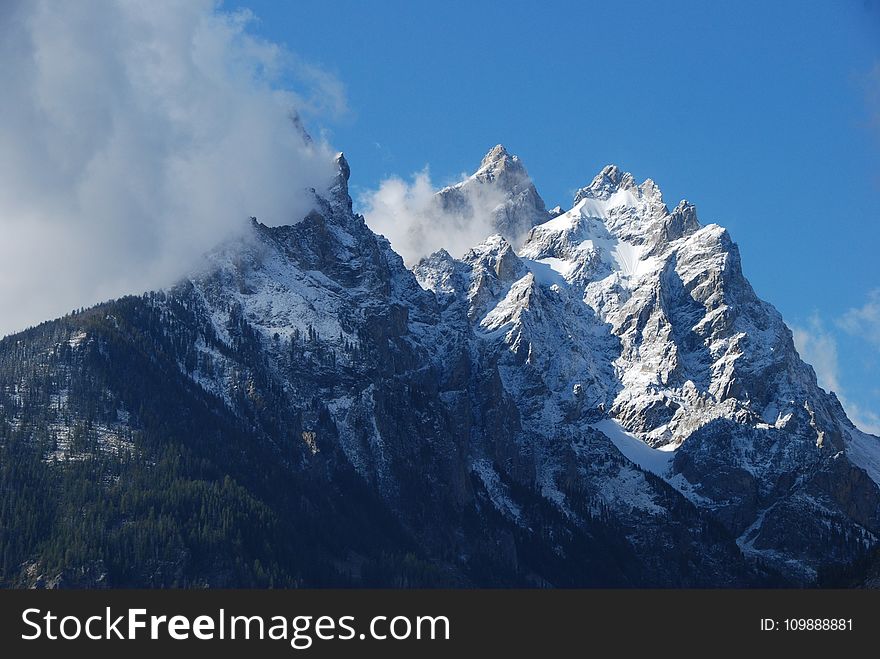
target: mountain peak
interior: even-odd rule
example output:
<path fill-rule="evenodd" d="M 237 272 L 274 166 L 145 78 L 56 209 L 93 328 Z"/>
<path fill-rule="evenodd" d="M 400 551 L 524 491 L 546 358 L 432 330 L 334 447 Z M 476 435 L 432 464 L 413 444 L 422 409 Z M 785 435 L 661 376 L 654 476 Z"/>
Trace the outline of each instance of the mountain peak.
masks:
<path fill-rule="evenodd" d="M 497 144 L 489 150 L 482 160 L 480 168 L 484 168 L 494 163 L 502 161 L 511 157 L 506 148 L 501 144 Z"/>
<path fill-rule="evenodd" d="M 331 201 L 342 205 L 350 211 L 352 210 L 352 201 L 349 192 L 350 167 L 342 151 L 335 156 L 335 162 L 337 169 L 337 173 L 329 191 Z"/>
<path fill-rule="evenodd" d="M 519 157 L 515 155 L 510 154 L 506 148 L 502 145 L 498 144 L 488 151 L 481 161 L 479 169 L 475 173 L 473 177 L 491 180 L 504 174 L 513 174 L 515 178 L 527 178 L 528 175 Z"/>
<path fill-rule="evenodd" d="M 335 158 L 335 162 L 339 171 L 339 176 L 346 186 L 350 178 L 350 167 L 345 157 L 343 152 L 339 152 Z"/>
<path fill-rule="evenodd" d="M 438 191 L 437 198 L 442 210 L 468 220 L 476 220 L 484 223 L 513 244 L 518 244 L 532 227 L 549 219 L 544 202 L 538 193 L 519 157 L 511 154 L 503 145 L 499 144 L 488 151 L 476 172 L 465 180 Z"/>
<path fill-rule="evenodd" d="M 609 164 L 604 167 L 596 176 L 589 185 L 577 191 L 574 201 L 575 204 L 585 198 L 606 199 L 619 190 L 632 190 L 637 188 L 634 178 L 629 172 L 623 172 L 617 165 Z"/>
<path fill-rule="evenodd" d="M 595 176 L 594 182 L 600 180 L 608 179 L 614 181 L 619 181 L 623 173 L 616 164 L 608 164 Z"/>

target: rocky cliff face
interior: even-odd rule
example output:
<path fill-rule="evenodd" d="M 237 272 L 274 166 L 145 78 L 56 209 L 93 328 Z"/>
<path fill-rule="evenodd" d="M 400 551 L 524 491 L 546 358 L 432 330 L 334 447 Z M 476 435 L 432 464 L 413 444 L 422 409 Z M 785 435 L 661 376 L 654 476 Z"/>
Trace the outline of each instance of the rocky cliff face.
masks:
<path fill-rule="evenodd" d="M 880 440 L 855 430 L 834 396 L 819 389 L 811 368 L 800 361 L 779 313 L 756 297 L 741 271 L 736 245 L 720 226 L 700 226 L 693 206 L 685 202 L 668 211 L 657 186 L 608 167 L 576 195 L 572 210 L 548 213 L 518 159 L 496 146 L 473 177 L 437 196 L 448 207 L 474 197 L 461 186 L 487 186 L 504 198 L 491 209 L 498 232 L 457 260 L 441 250 L 408 270 L 386 240 L 375 235 L 352 209 L 344 158 L 334 188 L 301 223 L 270 228 L 253 219 L 243 235 L 216 248 L 193 274 L 168 291 L 113 302 L 0 342 L 0 447 L 30 446 L 36 474 L 70 474 L 70 465 L 98 455 L 118 484 L 122 448 L 153 470 L 171 469 L 158 457 L 164 449 L 193 458 L 185 483 L 232 476 L 231 490 L 265 511 L 274 542 L 233 550 L 275 570 L 274 583 L 408 585 L 582 585 L 719 586 L 816 582 L 823 571 L 852 565 L 876 544 L 880 528 Z M 42 549 L 47 541 L 29 541 L 11 551 L 27 569 L 4 568 L 6 582 L 27 583 L 29 574 L 73 573 L 83 565 L 102 564 L 110 585 L 179 582 L 215 585 L 262 582 L 257 568 L 229 565 L 221 547 L 204 545 L 200 530 L 158 566 L 147 559 L 125 579 L 96 542 L 71 564 Z M 142 513 L 121 507 L 93 524 L 125 525 Z M 150 407 L 149 393 L 159 381 L 174 389 Z M 274 547 L 286 547 L 310 573 L 297 572 Z M 183 433 L 169 420 L 201 419 Z M 46 512 L 47 537 L 61 532 Z M 308 527 L 312 545 L 296 531 Z"/>

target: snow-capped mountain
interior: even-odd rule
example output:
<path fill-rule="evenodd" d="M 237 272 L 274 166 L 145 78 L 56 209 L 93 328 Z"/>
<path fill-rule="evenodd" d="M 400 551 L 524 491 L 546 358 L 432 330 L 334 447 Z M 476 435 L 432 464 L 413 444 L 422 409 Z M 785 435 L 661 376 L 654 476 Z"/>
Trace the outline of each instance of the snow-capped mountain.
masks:
<path fill-rule="evenodd" d="M 108 303 L 0 341 L 0 450 L 28 456 L 15 483 L 29 493 L 53 486 L 88 514 L 71 516 L 59 498 L 5 555 L 4 582 L 93 584 L 95 572 L 114 584 L 594 585 L 729 586 L 821 583 L 864 564 L 880 537 L 880 439 L 858 431 L 797 353 L 779 313 L 757 298 L 741 271 L 738 249 L 724 228 L 699 224 L 694 206 L 684 201 L 669 211 L 657 186 L 609 166 L 576 194 L 572 209 L 548 211 L 518 158 L 493 147 L 474 176 L 437 194 L 447 209 L 483 198 L 497 232 L 457 260 L 441 250 L 410 268 L 352 209 L 345 158 L 331 192 L 299 224 L 270 228 L 253 219 L 241 235 L 209 252 L 201 266 L 172 289 Z M 155 541 L 125 534 L 144 526 L 160 537 L 162 550 L 137 552 L 128 568 L 117 554 Z M 54 552 L 72 518 L 85 526 L 77 552 Z"/>
<path fill-rule="evenodd" d="M 670 212 L 653 180 L 637 184 L 631 175 L 609 165 L 575 195 L 572 209 L 532 229 L 517 256 L 503 239 L 492 237 L 453 266 L 443 254 L 425 260 L 414 270 L 425 287 L 468 302 L 468 316 L 476 335 L 496 344 L 510 366 L 501 371 L 505 387 L 523 397 L 543 386 L 532 422 L 543 431 L 598 423 L 634 451 L 634 461 L 662 477 L 699 508 L 709 511 L 729 529 L 746 555 L 758 556 L 782 571 L 814 579 L 816 568 L 836 552 L 854 555 L 875 542 L 880 520 L 878 496 L 880 441 L 854 428 L 834 395 L 819 389 L 813 370 L 799 359 L 788 328 L 775 308 L 758 299 L 742 272 L 737 247 L 723 227 L 699 224 L 694 206 L 683 200 Z M 830 534 L 847 547 L 831 547 Z M 644 444 L 621 438 L 624 431 Z M 459 271 L 458 280 L 445 273 Z"/>

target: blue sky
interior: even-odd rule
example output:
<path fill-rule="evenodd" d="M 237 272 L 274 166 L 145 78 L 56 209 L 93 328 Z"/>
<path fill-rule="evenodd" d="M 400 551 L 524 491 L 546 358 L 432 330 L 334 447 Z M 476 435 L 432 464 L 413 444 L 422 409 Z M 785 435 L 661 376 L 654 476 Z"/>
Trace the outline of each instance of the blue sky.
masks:
<path fill-rule="evenodd" d="M 434 182 L 447 183 L 475 167 L 483 153 L 498 141 L 522 157 L 547 204 L 569 206 L 573 190 L 589 181 L 604 164 L 614 162 L 641 179 L 651 177 L 660 184 L 669 205 L 684 197 L 697 204 L 700 220 L 725 225 L 740 245 L 745 271 L 759 294 L 780 309 L 824 383 L 837 391 L 863 426 L 880 429 L 880 237 L 880 5 L 876 2 L 542 2 L 441 3 L 313 1 L 287 3 L 252 0 L 225 6 L 250 8 L 260 20 L 251 29 L 286 46 L 303 59 L 331 71 L 345 86 L 349 111 L 322 126 L 352 164 L 354 189 L 372 189 L 388 175 L 408 176 L 429 164 Z"/>

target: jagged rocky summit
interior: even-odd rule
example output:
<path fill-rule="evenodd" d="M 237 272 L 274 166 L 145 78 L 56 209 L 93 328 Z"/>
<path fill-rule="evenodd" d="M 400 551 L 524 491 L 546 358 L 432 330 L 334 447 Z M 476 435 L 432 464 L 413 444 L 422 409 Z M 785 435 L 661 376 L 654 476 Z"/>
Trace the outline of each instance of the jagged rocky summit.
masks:
<path fill-rule="evenodd" d="M 475 222 L 474 213 L 486 213 L 489 217 L 488 225 L 512 244 L 518 245 L 531 228 L 548 220 L 551 216 L 519 157 L 509 153 L 504 146 L 499 144 L 492 148 L 483 159 L 477 171 L 465 180 L 441 190 L 435 196 L 438 206 L 444 213 Z"/>

